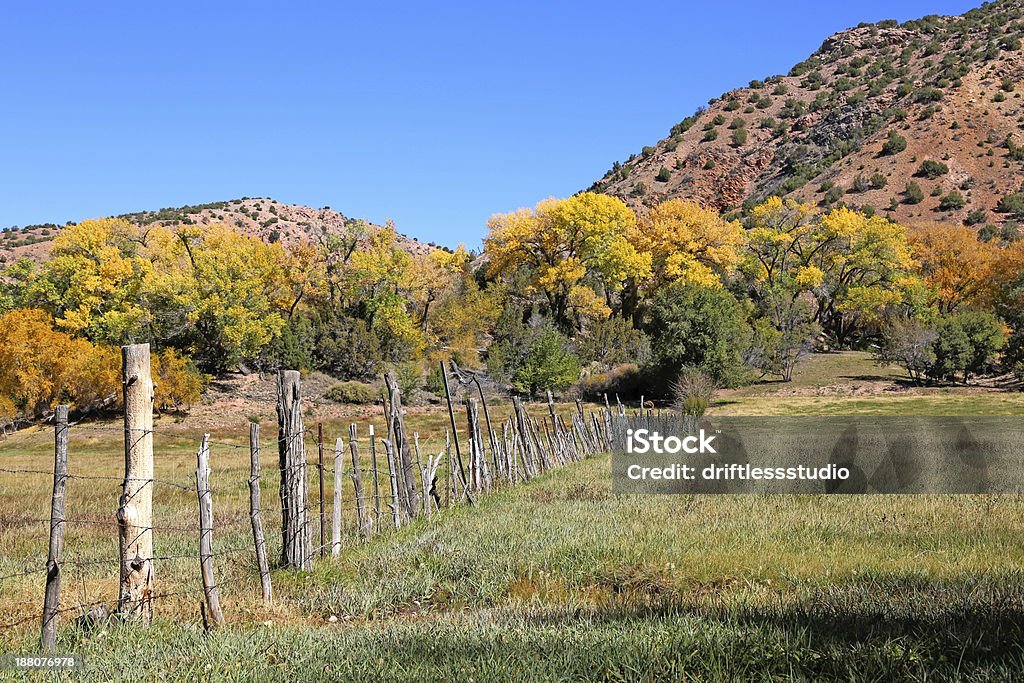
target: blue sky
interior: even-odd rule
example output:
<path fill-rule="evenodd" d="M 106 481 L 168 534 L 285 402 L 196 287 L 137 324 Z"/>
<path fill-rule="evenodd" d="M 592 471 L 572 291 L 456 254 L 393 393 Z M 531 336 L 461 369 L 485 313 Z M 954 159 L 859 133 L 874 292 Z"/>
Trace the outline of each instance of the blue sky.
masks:
<path fill-rule="evenodd" d="M 784 72 L 811 53 L 830 34 L 863 21 L 962 13 L 980 2 L 961 0 L 738 2 L 560 2 L 521 0 L 503 3 L 341 2 L 5 3 L 0 40 L 0 226 L 56 222 L 248 196 L 267 196 L 289 203 L 324 206 L 378 222 L 392 217 L 402 232 L 445 244 L 479 246 L 489 215 L 584 189 L 616 161 L 663 137 L 670 127 L 712 97 L 757 78 Z"/>

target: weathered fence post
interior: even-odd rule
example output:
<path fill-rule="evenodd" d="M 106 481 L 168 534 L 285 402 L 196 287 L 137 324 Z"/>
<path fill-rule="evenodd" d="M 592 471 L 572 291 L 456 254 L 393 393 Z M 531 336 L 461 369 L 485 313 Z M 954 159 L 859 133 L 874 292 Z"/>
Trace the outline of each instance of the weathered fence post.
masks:
<path fill-rule="evenodd" d="M 372 523 L 367 514 L 366 505 L 357 440 L 357 425 L 353 423 L 349 429 L 349 439 L 353 470 L 352 474 L 356 503 L 358 533 L 363 540 L 369 540 L 371 533 Z"/>
<path fill-rule="evenodd" d="M 419 433 L 414 431 L 413 435 L 417 466 L 420 476 L 420 488 L 422 495 L 422 512 L 427 515 L 428 505 L 428 497 L 429 487 L 425 477 L 422 464 L 421 451 L 419 441 Z M 429 455 L 428 457 L 428 465 L 429 463 Z"/>
<path fill-rule="evenodd" d="M 319 486 L 320 539 L 320 558 L 326 557 L 326 515 L 324 503 L 325 495 L 324 469 L 323 456 L 323 427 L 322 422 L 318 422 L 317 427 L 318 464 Z"/>
<path fill-rule="evenodd" d="M 332 529 L 331 547 L 333 557 L 340 557 L 341 543 L 342 505 L 343 465 L 343 441 L 342 437 L 337 437 L 335 446 L 334 463 Z"/>
<path fill-rule="evenodd" d="M 224 616 L 220 605 L 217 587 L 214 575 L 212 541 L 213 526 L 212 495 L 209 484 L 209 434 L 204 434 L 197 456 L 196 483 L 199 507 L 200 533 L 199 546 L 200 564 L 206 610 L 214 627 L 224 626 Z"/>
<path fill-rule="evenodd" d="M 118 510 L 120 576 L 118 610 L 125 619 L 149 625 L 153 617 L 152 588 L 154 571 L 152 526 L 153 456 L 153 411 L 154 389 L 150 369 L 150 349 L 148 344 L 122 346 L 124 421 L 125 474 Z"/>
<path fill-rule="evenodd" d="M 416 481 L 415 466 L 412 460 L 407 429 L 405 424 L 401 393 L 394 375 L 390 372 L 385 374 L 385 384 L 387 388 L 390 402 L 389 409 L 389 417 L 392 435 L 392 442 L 396 463 L 399 467 L 400 481 L 400 496 L 403 506 L 403 514 L 406 520 L 410 520 L 414 517 L 419 506 L 419 495 Z"/>
<path fill-rule="evenodd" d="M 373 523 L 375 532 L 380 532 L 381 501 L 378 474 L 378 465 L 375 442 L 375 432 L 374 427 L 371 423 L 368 427 L 371 457 L 371 461 L 373 472 L 374 502 L 374 518 Z"/>
<path fill-rule="evenodd" d="M 287 567 L 309 570 L 312 565 L 308 511 L 308 484 L 306 476 L 306 466 L 299 372 L 292 370 L 280 370 L 278 374 L 278 404 L 277 408 L 279 431 L 278 439 L 279 463 L 281 474 L 280 492 L 282 515 L 282 564 Z"/>
<path fill-rule="evenodd" d="M 59 613 L 59 597 L 61 582 L 61 571 L 63 544 L 66 486 L 68 471 L 68 405 L 59 405 L 55 407 L 54 458 L 53 487 L 51 503 L 49 548 L 46 568 L 47 574 L 41 630 L 41 649 L 45 652 L 52 652 L 56 645 L 57 617 Z"/>
<path fill-rule="evenodd" d="M 250 442 L 250 476 L 249 480 L 250 498 L 250 518 L 260 579 L 263 602 L 269 605 L 272 601 L 272 588 L 269 564 L 267 556 L 264 530 L 261 515 L 261 497 L 260 478 L 261 477 L 259 423 L 251 423 L 249 436 Z"/>
<path fill-rule="evenodd" d="M 396 474 L 396 459 L 391 441 L 383 440 L 387 457 L 389 469 L 389 476 L 392 499 L 392 508 L 393 522 L 395 529 L 400 528 L 402 519 L 401 514 L 399 496 L 399 489 Z"/>
<path fill-rule="evenodd" d="M 444 362 L 441 360 L 440 365 L 450 420 L 458 468 L 460 477 L 464 483 L 466 475 L 461 453 L 459 438 L 448 380 L 447 371 Z"/>

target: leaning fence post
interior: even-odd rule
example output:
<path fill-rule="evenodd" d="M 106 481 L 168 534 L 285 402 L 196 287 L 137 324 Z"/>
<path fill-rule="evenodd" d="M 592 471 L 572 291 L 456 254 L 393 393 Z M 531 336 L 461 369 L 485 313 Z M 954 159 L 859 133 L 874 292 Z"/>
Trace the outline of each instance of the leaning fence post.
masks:
<path fill-rule="evenodd" d="M 57 615 L 59 614 L 59 596 L 60 590 L 64 524 L 66 483 L 68 471 L 68 405 L 58 405 L 55 410 L 54 455 L 53 489 L 51 504 L 49 550 L 47 564 L 47 573 L 41 632 L 41 649 L 45 652 L 52 652 L 56 646 Z"/>
<path fill-rule="evenodd" d="M 122 367 L 124 413 L 125 476 L 118 511 L 120 575 L 118 610 L 126 619 L 149 625 L 153 619 L 152 586 L 154 573 L 152 523 L 153 457 L 153 411 L 154 389 L 150 369 L 150 349 L 148 344 L 122 346 Z"/>
<path fill-rule="evenodd" d="M 278 376 L 278 404 L 277 408 L 279 431 L 278 437 L 279 465 L 281 474 L 280 491 L 282 518 L 282 564 L 287 567 L 309 570 L 312 566 L 312 557 L 310 551 L 310 534 L 308 512 L 308 484 L 306 474 L 306 467 L 299 372 L 292 370 L 280 370 Z"/>
<path fill-rule="evenodd" d="M 204 434 L 197 456 L 196 482 L 199 508 L 200 530 L 200 539 L 199 548 L 201 573 L 206 609 L 213 626 L 218 627 L 224 625 L 224 616 L 220 606 L 218 593 L 214 575 L 212 543 L 213 524 L 212 507 L 212 496 L 209 484 L 209 434 Z"/>
<path fill-rule="evenodd" d="M 456 455 L 460 477 L 465 481 L 465 469 L 462 458 L 458 432 L 453 407 L 452 400 L 447 373 L 444 362 L 440 361 L 440 366 L 446 398 Z"/>
<path fill-rule="evenodd" d="M 259 423 L 250 423 L 250 451 L 251 469 L 249 482 L 250 496 L 250 516 L 263 600 L 265 604 L 270 604 L 272 600 L 272 587 L 263 526 L 261 517 L 260 462 L 260 454 Z"/>

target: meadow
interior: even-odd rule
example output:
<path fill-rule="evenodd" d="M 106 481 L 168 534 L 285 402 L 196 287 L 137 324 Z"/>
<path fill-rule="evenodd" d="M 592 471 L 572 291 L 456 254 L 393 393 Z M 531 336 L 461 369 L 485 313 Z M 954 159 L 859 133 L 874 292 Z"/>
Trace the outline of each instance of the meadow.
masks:
<path fill-rule="evenodd" d="M 311 574 L 274 570 L 274 605 L 261 604 L 248 520 L 248 449 L 243 416 L 236 426 L 211 433 L 215 525 L 216 570 L 228 626 L 205 634 L 199 615 L 199 571 L 195 558 L 172 559 L 157 565 L 157 591 L 189 591 L 157 602 L 157 623 L 146 632 L 109 623 L 93 629 L 75 629 L 69 614 L 61 624 L 58 650 L 83 654 L 92 680 L 118 680 L 130 669 L 137 680 L 666 680 L 846 679 L 851 680 L 1006 680 L 1024 673 L 1024 546 L 1020 543 L 1024 509 L 1018 496 L 612 496 L 609 456 L 597 456 L 485 496 L 474 507 L 459 505 L 397 531 L 387 529 L 366 544 L 352 540 L 355 518 L 346 508 L 348 540 L 338 558 L 318 559 Z M 862 353 L 816 357 L 788 385 L 766 383 L 722 394 L 711 411 L 731 414 L 869 412 L 879 414 L 1024 414 L 1023 394 L 998 388 L 916 388 L 901 386 L 894 371 L 873 367 Z M 156 477 L 184 485 L 156 487 L 154 523 L 183 529 L 155 534 L 157 555 L 195 554 L 196 495 L 188 487 L 195 470 L 196 425 L 166 417 L 157 419 Z M 47 521 L 50 493 L 50 476 L 0 474 L 0 577 L 45 563 Z M 122 458 L 118 422 L 90 422 L 72 429 L 70 471 L 112 476 L 109 481 L 69 482 L 68 518 L 114 520 Z M 70 524 L 65 538 L 65 558 L 84 562 L 65 571 L 63 605 L 116 599 L 116 526 Z M 0 652 L 36 652 L 43 577 L 39 573 L 3 580 L 0 624 L 31 617 L 19 627 L 0 631 Z M 35 427 L 0 441 L 0 468 L 46 470 L 52 466 L 52 431 Z M 265 420 L 262 485 L 271 559 L 279 552 L 275 426 Z M 437 407 L 409 412 L 409 426 L 420 433 L 425 454 L 441 448 L 448 414 Z M 383 429 L 382 417 L 363 413 L 323 419 L 328 444 L 357 420 L 364 444 L 369 421 Z M 310 491 L 316 504 L 316 470 L 310 469 Z M 507 414 L 508 406 L 494 405 L 495 418 Z"/>

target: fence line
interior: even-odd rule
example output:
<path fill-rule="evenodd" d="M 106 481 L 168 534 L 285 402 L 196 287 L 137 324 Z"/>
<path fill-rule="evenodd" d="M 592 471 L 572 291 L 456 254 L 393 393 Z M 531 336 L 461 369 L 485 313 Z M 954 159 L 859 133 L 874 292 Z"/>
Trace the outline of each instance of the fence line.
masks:
<path fill-rule="evenodd" d="M 586 414 L 580 401 L 570 416 L 559 415 L 549 394 L 547 415 L 535 419 L 520 399 L 514 397 L 512 415 L 493 422 L 481 384 L 474 374 L 453 367 L 456 381 L 465 388 L 475 383 L 480 398 L 468 397 L 465 404 L 465 440 L 460 438 L 445 363 L 441 364 L 451 429 L 445 429 L 445 448 L 439 452 L 421 453 L 419 433 L 406 431 L 401 392 L 393 376 L 387 376 L 383 416 L 387 423 L 387 434 L 375 434 L 373 423 L 368 426 L 369 460 L 360 451 L 357 424 L 350 425 L 347 448 L 339 435 L 333 457 L 325 462 L 323 425 L 303 426 L 298 372 L 290 386 L 279 380 L 279 432 L 275 440 L 281 457 L 275 468 L 281 484 L 282 544 L 282 565 L 310 569 L 313 557 L 339 556 L 342 543 L 366 542 L 384 530 L 387 517 L 396 530 L 414 519 L 463 504 L 476 505 L 482 497 L 500 488 L 526 482 L 543 473 L 609 449 L 616 436 L 617 419 L 606 397 L 602 411 Z M 53 549 L 45 567 L 28 568 L 0 576 L 0 583 L 45 572 L 49 578 L 42 624 L 42 645 L 51 643 L 59 615 L 117 603 L 119 611 L 136 610 L 146 624 L 156 601 L 182 595 L 203 595 L 203 620 L 211 627 L 225 623 L 217 588 L 247 579 L 216 580 L 216 559 L 245 553 L 254 557 L 264 603 L 272 602 L 271 574 L 262 525 L 259 424 L 250 424 L 249 444 L 212 440 L 206 434 L 199 445 L 196 481 L 191 484 L 150 476 L 78 474 L 55 465 L 54 471 L 2 467 L 0 474 L 53 476 L 55 481 L 119 481 L 125 488 L 121 505 L 131 504 L 142 490 L 163 486 L 196 493 L 199 503 L 195 525 L 167 525 L 143 520 L 126 526 L 124 519 L 98 519 L 74 516 L 55 504 L 50 518 L 21 517 L 4 526 L 50 523 L 51 531 L 77 525 L 119 528 L 123 552 L 111 558 L 67 557 Z M 110 599 L 59 607 L 59 576 L 62 568 L 123 567 L 128 560 L 134 570 L 161 562 L 196 561 L 202 589 L 152 591 L 152 568 L 143 579 L 146 597 Z M 240 491 L 249 488 L 252 543 L 213 550 L 215 493 Z M 133 452 L 154 438 L 184 440 L 196 445 L 196 438 L 146 426 L 127 428 L 69 423 L 57 416 L 54 421 L 25 423 L 55 428 L 55 442 L 67 441 L 69 429 L 120 435 Z M 210 449 L 246 449 L 250 451 L 250 475 L 236 484 L 210 486 Z M 197 533 L 198 551 L 185 553 L 136 553 L 126 561 L 124 548 L 155 532 Z M 309 497 L 308 468 L 317 472 L 318 500 Z M 29 616 L 0 626 L 0 631 L 15 628 L 39 617 Z M 312 520 L 319 519 L 319 544 L 310 543 Z M 306 449 L 306 435 L 315 435 L 316 461 Z M 378 464 L 377 440 L 387 458 L 386 468 Z M 285 556 L 285 549 L 298 542 L 291 557 Z M 341 493 L 350 478 L 352 495 Z M 616 396 L 618 416 L 626 411 Z M 355 517 L 354 528 L 343 521 Z M 365 477 L 373 479 L 370 493 Z M 281 418 L 284 403 L 290 412 Z M 326 490 L 328 476 L 334 491 Z M 381 492 L 380 477 L 387 478 Z M 289 402 L 284 392 L 293 392 Z"/>

